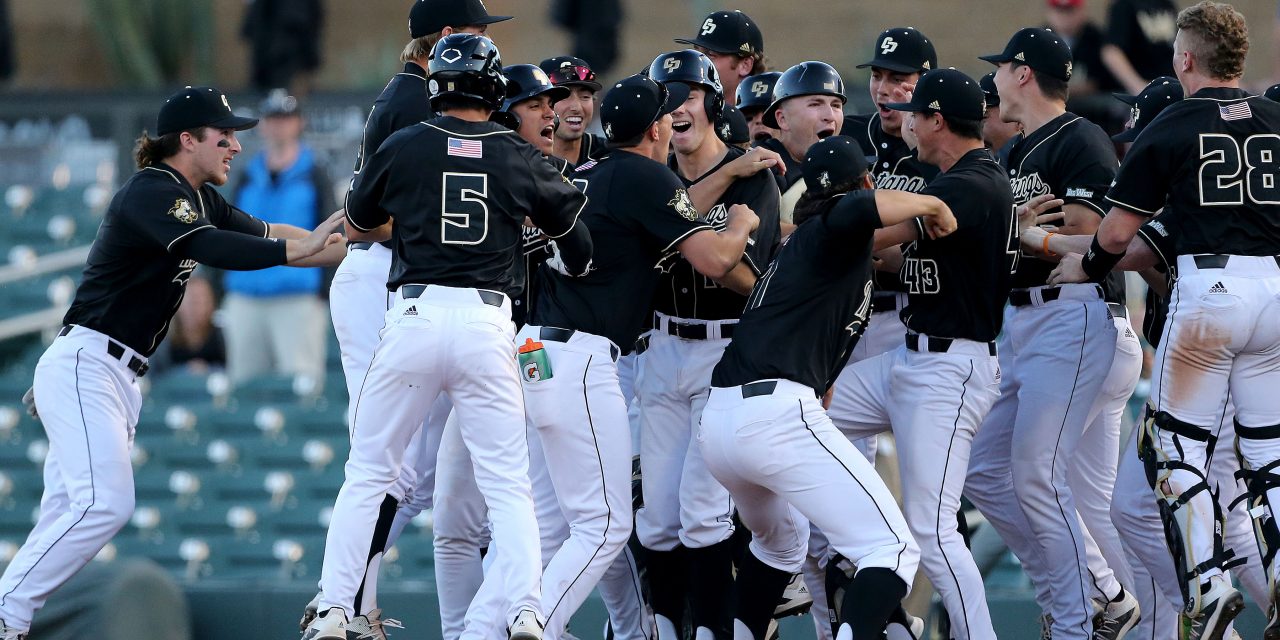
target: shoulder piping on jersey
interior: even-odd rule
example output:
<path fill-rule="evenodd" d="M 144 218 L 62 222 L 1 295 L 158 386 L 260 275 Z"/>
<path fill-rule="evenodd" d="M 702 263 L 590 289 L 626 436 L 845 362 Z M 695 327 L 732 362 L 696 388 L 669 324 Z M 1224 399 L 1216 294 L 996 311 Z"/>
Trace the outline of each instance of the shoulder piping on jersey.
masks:
<path fill-rule="evenodd" d="M 1223 102 L 1237 102 L 1261 97 L 1263 96 L 1251 95 L 1246 95 L 1246 96 L 1234 98 L 1226 99 L 1203 97 L 1189 97 L 1184 99 L 1184 101 L 1198 100 L 1202 101 Z"/>
<path fill-rule="evenodd" d="M 179 184 L 182 185 L 182 180 L 180 179 L 170 171 L 153 166 L 149 166 L 144 168 L 146 170 L 152 170 L 160 172 L 170 176 L 172 178 Z"/>
<path fill-rule="evenodd" d="M 178 242 L 195 232 L 207 228 L 217 228 L 211 224 L 207 224 L 195 228 L 185 233 L 171 241 L 166 247 L 166 252 L 171 252 L 172 247 Z"/>
<path fill-rule="evenodd" d="M 1051 133 L 1042 140 L 1034 145 L 1031 150 L 1024 154 L 1020 160 L 1018 167 L 1018 175 L 1022 176 L 1022 167 L 1025 162 L 1038 148 L 1040 146 L 1061 132 L 1068 126 L 1082 119 L 1082 117 L 1078 116 L 1073 119 L 1063 124 L 1056 130 Z"/>
<path fill-rule="evenodd" d="M 694 227 L 674 240 L 665 247 L 662 252 L 663 256 L 674 250 L 677 245 L 690 236 L 697 232 L 704 230 L 712 230 L 714 233 L 714 228 L 706 224 Z"/>
<path fill-rule="evenodd" d="M 467 134 L 454 132 L 443 128 L 426 121 L 420 123 L 445 133 L 451 136 L 460 137 L 475 138 L 486 137 L 496 135 L 515 135 L 515 132 L 510 130 L 495 131 L 476 134 Z"/>
<path fill-rule="evenodd" d="M 354 222 L 350 216 L 349 209 L 344 215 L 345 221 L 350 224 L 358 230 L 362 232 L 369 232 L 373 230 L 373 228 L 364 228 Z"/>
<path fill-rule="evenodd" d="M 1087 206 L 1091 208 L 1102 217 L 1105 217 L 1107 212 L 1090 200 L 1075 200 L 1065 204 L 1074 204 Z"/>
<path fill-rule="evenodd" d="M 1154 216 L 1157 215 L 1158 211 L 1149 211 L 1117 200 L 1108 195 L 1104 198 L 1114 205 L 1134 212 L 1146 214 L 1150 216 Z"/>
<path fill-rule="evenodd" d="M 869 143 L 875 151 L 876 160 L 875 164 L 878 166 L 880 159 L 879 147 L 876 146 L 874 138 L 872 134 L 872 126 L 879 116 L 878 112 L 871 116 L 868 120 L 866 135 Z M 873 164 L 873 169 L 876 167 Z"/>
<path fill-rule="evenodd" d="M 572 222 L 564 232 L 557 235 L 547 234 L 549 238 L 554 240 L 565 236 L 572 232 L 579 222 L 579 218 L 582 211 L 584 210 L 588 200 L 588 199 L 583 192 L 583 202 L 573 216 Z"/>

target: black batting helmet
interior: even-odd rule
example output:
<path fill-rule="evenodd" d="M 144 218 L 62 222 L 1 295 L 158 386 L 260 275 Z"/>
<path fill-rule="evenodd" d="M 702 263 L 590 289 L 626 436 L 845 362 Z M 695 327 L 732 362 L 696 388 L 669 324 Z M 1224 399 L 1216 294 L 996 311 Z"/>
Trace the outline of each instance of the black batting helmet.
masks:
<path fill-rule="evenodd" d="M 431 106 L 435 110 L 438 99 L 451 96 L 462 97 L 477 101 L 494 110 L 500 109 L 507 94 L 507 81 L 502 72 L 502 65 L 498 49 L 487 37 L 473 34 L 459 33 L 449 35 L 437 42 L 428 59 L 428 83 Z"/>
<path fill-rule="evenodd" d="M 761 74 L 750 76 L 742 80 L 737 89 L 735 98 L 737 108 L 746 115 L 751 115 L 758 111 L 762 111 L 771 104 L 774 88 L 778 80 L 782 76 L 782 72 L 767 72 Z"/>
<path fill-rule="evenodd" d="M 725 102 L 722 84 L 714 64 L 706 55 L 691 49 L 661 54 L 654 59 L 649 68 L 647 75 L 654 80 L 661 83 L 681 82 L 686 84 L 701 86 L 705 91 L 704 107 L 709 121 L 714 123 L 722 111 Z"/>
<path fill-rule="evenodd" d="M 508 83 L 508 95 L 502 106 L 502 111 L 508 111 L 516 104 L 528 99 L 547 94 L 552 104 L 569 96 L 571 92 L 568 87 L 554 85 L 548 75 L 540 67 L 530 64 L 518 64 L 505 67 L 503 73 Z"/>
<path fill-rule="evenodd" d="M 763 123 L 772 128 L 778 128 L 776 113 L 782 102 L 794 97 L 810 95 L 827 95 L 839 98 L 842 103 L 847 102 L 843 82 L 838 72 L 828 63 L 817 61 L 806 61 L 791 67 L 779 77 L 774 87 L 773 99 L 763 116 Z"/>

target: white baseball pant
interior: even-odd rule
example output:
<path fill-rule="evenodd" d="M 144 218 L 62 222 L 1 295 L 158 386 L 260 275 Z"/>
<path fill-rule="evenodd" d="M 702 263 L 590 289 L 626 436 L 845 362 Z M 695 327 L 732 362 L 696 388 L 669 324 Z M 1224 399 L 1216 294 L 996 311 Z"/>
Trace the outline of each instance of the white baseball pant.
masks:
<path fill-rule="evenodd" d="M 850 366 L 837 381 L 829 411 L 832 421 L 851 440 L 893 428 L 901 472 L 904 513 L 912 534 L 920 545 L 923 570 L 944 601 L 955 638 L 995 638 L 980 573 L 956 526 L 973 435 L 999 394 L 999 366 L 991 345 L 960 339 L 949 341 L 913 334 L 908 336 L 918 349 L 905 346 Z"/>
<path fill-rule="evenodd" d="M 504 621 L 511 622 L 523 608 L 538 611 L 540 598 L 536 522 L 528 476 L 528 450 L 524 435 L 523 405 L 511 342 L 514 337 L 509 300 L 497 293 L 430 285 L 417 297 L 404 298 L 402 289 L 388 313 L 382 336 L 354 410 L 351 453 L 346 466 L 347 477 L 337 499 L 326 545 L 326 555 L 321 577 L 324 588 L 320 608 L 342 607 L 350 617 L 380 501 L 399 479 L 404 452 L 440 394 L 448 394 L 459 417 L 461 435 L 469 450 L 493 526 L 494 570 L 503 580 L 485 580 L 476 599 L 504 598 L 508 604 Z M 488 622 L 468 618 L 463 637 L 483 637 Z M 489 304 L 497 296 L 500 306 Z"/>
<path fill-rule="evenodd" d="M 1067 475 L 1096 397 L 1110 371 L 1115 352 L 1116 328 L 1096 284 L 1056 286 L 1029 289 L 1031 303 L 1020 307 L 1008 306 L 1000 346 L 1004 375 L 1000 395 L 975 438 L 965 492 L 1025 565 L 1043 561 L 1041 572 L 1048 577 L 1050 600 L 1047 612 L 1054 618 L 1052 633 L 1056 640 L 1082 640 L 1092 635 L 1092 586 L 1088 571 L 1082 526 Z"/>
<path fill-rule="evenodd" d="M 135 358 L 144 363 L 146 359 L 127 347 L 94 330 L 76 326 L 66 335 L 56 338 L 39 360 L 34 373 L 35 404 L 50 447 L 42 469 L 45 484 L 36 524 L 0 578 L 0 617 L 9 627 L 27 631 L 34 615 L 45 603 L 49 595 L 83 568 L 129 520 L 134 510 L 135 493 L 130 453 L 142 400 L 134 371 L 126 365 Z M 113 342 L 121 355 L 114 358 L 107 350 Z"/>

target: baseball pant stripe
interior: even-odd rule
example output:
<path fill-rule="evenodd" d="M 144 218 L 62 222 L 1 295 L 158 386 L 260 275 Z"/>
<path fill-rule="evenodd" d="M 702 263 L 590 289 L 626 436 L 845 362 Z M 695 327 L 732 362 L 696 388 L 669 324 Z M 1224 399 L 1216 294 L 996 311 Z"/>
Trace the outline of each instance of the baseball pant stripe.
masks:
<path fill-rule="evenodd" d="M 602 454 L 599 447 L 598 437 L 595 429 L 594 420 L 591 413 L 587 379 L 595 356 L 588 356 L 587 364 L 584 368 L 582 377 L 583 393 L 583 401 L 591 434 L 601 478 L 600 495 L 606 507 L 607 521 L 612 521 L 612 507 L 609 503 L 606 490 L 605 473 Z M 549 610 L 544 612 L 546 619 L 550 619 L 559 607 L 590 564 L 598 555 L 605 545 L 608 538 L 607 534 L 601 538 L 600 543 L 574 579 L 568 584 L 554 606 Z"/>
<path fill-rule="evenodd" d="M 832 457 L 840 467 L 844 469 L 849 476 L 859 487 L 875 507 L 887 530 L 894 534 L 895 539 L 901 547 L 893 571 L 898 572 L 901 565 L 901 554 L 906 551 L 907 546 L 898 535 L 893 526 L 883 512 L 874 495 L 868 491 L 852 470 L 848 468 L 838 456 L 826 446 L 813 430 L 804 415 L 803 401 L 797 401 L 797 405 L 800 410 L 800 418 L 808 432 L 818 445 Z"/>
<path fill-rule="evenodd" d="M 80 394 L 80 377 L 79 373 L 82 348 L 76 351 L 75 385 L 79 410 L 85 441 L 85 453 L 90 474 L 90 502 L 82 511 L 74 523 L 55 540 L 27 570 L 14 586 L 0 598 L 0 605 L 25 582 L 32 572 L 64 538 L 72 532 L 85 518 L 96 503 L 96 482 L 93 473 L 92 449 L 89 445 L 89 435 L 83 405 Z"/>
<path fill-rule="evenodd" d="M 970 360 L 970 370 L 961 386 L 962 391 L 953 426 L 953 430 L 950 436 L 939 489 L 939 498 L 936 513 L 936 527 L 938 531 L 943 531 L 941 496 L 945 495 L 945 481 L 952 457 L 952 448 L 959 430 L 959 424 L 963 412 L 965 398 L 968 392 L 968 384 L 973 376 L 973 364 Z M 966 634 L 972 627 L 968 619 L 968 606 L 964 604 L 964 591 L 947 555 L 942 546 L 942 538 L 938 535 L 936 543 L 939 555 L 943 558 L 954 583 L 962 605 L 961 610 L 963 614 Z"/>
<path fill-rule="evenodd" d="M 1081 370 L 1084 362 L 1086 341 L 1081 340 L 1076 374 L 1072 379 L 1072 386 L 1071 393 L 1067 396 L 1068 401 L 1054 448 L 1054 453 L 1051 465 L 1051 477 L 1055 474 L 1058 464 L 1058 456 L 1071 408 L 1071 404 L 1075 397 Z M 1062 522 L 1072 540 L 1078 566 L 1088 566 L 1079 556 L 1080 542 L 1076 540 L 1074 533 L 1071 529 L 1066 509 L 1063 507 L 1061 494 L 1055 482 L 1054 485 L 1055 502 L 1062 517 Z M 1088 314 L 1086 310 L 1082 314 L 1084 328 L 1082 334 L 1087 335 L 1089 331 Z M 1086 616 L 1085 621 L 1081 626 L 1081 630 L 1087 635 L 1091 633 L 1088 624 L 1090 617 Z M 1088 594 L 1081 580 L 1081 597 L 1083 601 L 1088 602 Z M 1073 509 L 1072 516 L 1078 518 Z"/>

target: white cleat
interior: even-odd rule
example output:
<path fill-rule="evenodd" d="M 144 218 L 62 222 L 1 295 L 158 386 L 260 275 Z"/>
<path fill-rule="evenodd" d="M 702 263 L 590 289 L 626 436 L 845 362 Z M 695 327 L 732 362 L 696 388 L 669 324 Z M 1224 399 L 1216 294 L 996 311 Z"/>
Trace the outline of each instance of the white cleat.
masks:
<path fill-rule="evenodd" d="M 813 599 L 801 574 L 794 574 L 783 593 L 782 597 L 773 614 L 772 618 L 777 619 L 794 615 L 802 615 L 810 609 L 813 603 Z"/>
<path fill-rule="evenodd" d="M 885 633 L 886 640 L 920 640 L 924 635 L 925 627 L 925 623 L 923 619 L 913 616 L 908 616 L 909 618 L 907 626 L 898 621 L 892 621 L 886 626 Z"/>
<path fill-rule="evenodd" d="M 384 628 L 392 628 L 403 629 L 402 623 L 394 619 L 381 619 L 381 609 L 375 609 L 364 615 L 355 617 L 344 626 L 347 634 L 347 640 L 386 640 L 388 636 Z"/>
<path fill-rule="evenodd" d="M 0 619 L 0 640 L 26 640 L 28 632 L 19 630 L 19 629 L 8 626 L 3 619 Z"/>
<path fill-rule="evenodd" d="M 347 622 L 345 613 L 340 607 L 333 607 L 320 614 L 311 622 L 302 635 L 302 640 L 349 640 L 345 629 Z"/>
<path fill-rule="evenodd" d="M 1234 619 L 1244 608 L 1243 596 L 1224 579 L 1219 577 L 1210 579 L 1210 586 L 1203 594 L 1200 616 L 1193 618 L 1183 615 L 1180 633 L 1180 640 L 1223 640 L 1226 629 Z"/>
<path fill-rule="evenodd" d="M 317 617 L 320 598 L 322 594 L 319 591 L 313 598 L 304 608 L 304 613 L 300 621 L 300 631 L 305 632 L 313 620 Z"/>
<path fill-rule="evenodd" d="M 543 628 L 543 623 L 539 621 L 536 613 L 530 609 L 525 609 L 520 612 L 513 623 L 509 626 L 509 640 L 542 640 Z"/>
<path fill-rule="evenodd" d="M 1094 620 L 1095 625 L 1091 640 L 1121 640 L 1137 623 L 1141 619 L 1139 603 L 1129 592 L 1122 590 L 1122 598 L 1117 602 L 1107 602 Z"/>

